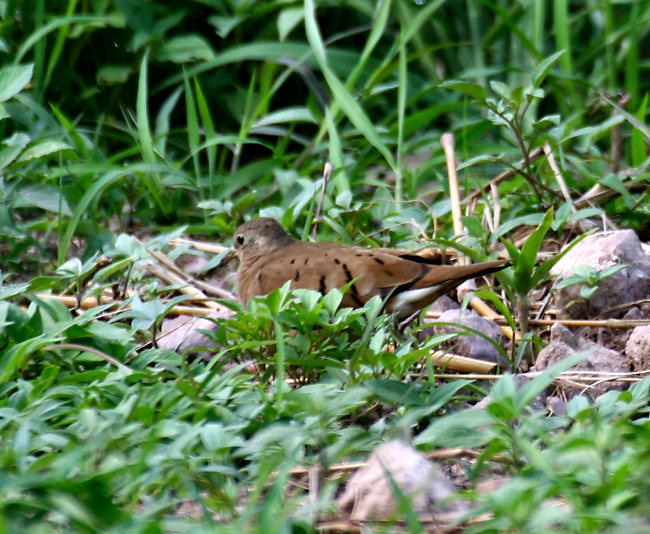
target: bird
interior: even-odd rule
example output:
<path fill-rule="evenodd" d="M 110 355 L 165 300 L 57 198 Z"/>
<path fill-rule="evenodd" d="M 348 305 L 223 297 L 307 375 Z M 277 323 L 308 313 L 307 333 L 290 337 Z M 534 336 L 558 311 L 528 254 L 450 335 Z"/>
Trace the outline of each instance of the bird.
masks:
<path fill-rule="evenodd" d="M 308 288 L 324 294 L 334 288 L 340 288 L 350 284 L 342 299 L 341 307 L 363 307 L 368 300 L 377 295 L 384 299 L 383 312 L 395 314 L 397 320 L 409 317 L 427 307 L 444 294 L 450 292 L 466 280 L 498 271 L 509 266 L 511 260 L 505 259 L 469 265 L 439 265 L 407 251 L 387 248 L 372 248 L 329 242 L 304 242 L 294 240 L 274 218 L 258 217 L 244 223 L 235 230 L 233 237 L 233 247 L 224 262 L 236 256 L 240 262 L 237 278 L 237 289 L 240 300 L 245 307 L 253 297 L 266 295 L 290 281 L 292 288 Z"/>

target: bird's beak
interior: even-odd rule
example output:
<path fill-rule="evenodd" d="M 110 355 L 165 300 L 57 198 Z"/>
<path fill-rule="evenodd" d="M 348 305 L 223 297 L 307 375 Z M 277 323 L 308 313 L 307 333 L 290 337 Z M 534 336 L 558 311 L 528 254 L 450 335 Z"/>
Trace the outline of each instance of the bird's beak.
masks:
<path fill-rule="evenodd" d="M 233 249 L 229 249 L 223 257 L 217 266 L 217 268 L 222 268 L 226 266 L 230 261 L 236 257 L 236 251 Z"/>

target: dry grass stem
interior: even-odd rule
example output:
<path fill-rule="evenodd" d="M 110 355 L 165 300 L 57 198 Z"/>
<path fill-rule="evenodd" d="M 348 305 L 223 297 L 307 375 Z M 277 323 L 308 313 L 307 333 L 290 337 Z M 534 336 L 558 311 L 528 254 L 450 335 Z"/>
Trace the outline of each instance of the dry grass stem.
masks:
<path fill-rule="evenodd" d="M 566 201 L 571 203 L 571 211 L 575 213 L 576 209 L 574 205 L 564 178 L 555 159 L 550 143 L 547 141 L 544 145 L 543 150 L 547 157 L 549 166 L 551 169 L 563 195 Z"/>
<path fill-rule="evenodd" d="M 193 248 L 199 251 L 211 253 L 217 255 L 229 250 L 229 247 L 224 246 L 205 242 L 201 241 L 192 240 L 184 238 L 176 238 L 169 241 L 170 245 L 174 246 L 189 245 Z"/>
<path fill-rule="evenodd" d="M 449 133 L 444 133 L 441 137 L 441 142 L 445 155 L 447 166 L 452 218 L 454 232 L 457 236 L 464 232 L 464 227 L 461 220 L 462 212 L 457 172 L 456 168 L 455 145 L 453 134 Z"/>
<path fill-rule="evenodd" d="M 143 264 L 145 268 L 159 277 L 164 280 L 168 280 L 171 284 L 188 284 L 188 289 L 182 288 L 181 292 L 192 295 L 193 291 L 207 301 L 207 297 L 197 288 L 208 289 L 209 293 L 219 297 L 228 299 L 235 300 L 235 296 L 230 292 L 225 290 L 199 281 L 192 278 L 176 266 L 174 262 L 161 252 L 146 248 L 147 252 L 160 263 L 161 267 L 167 270 L 169 274 L 165 274 L 164 270 L 159 269 L 151 262 L 146 262 Z M 210 303 L 205 306 L 212 307 Z"/>
<path fill-rule="evenodd" d="M 441 351 L 434 351 L 430 356 L 435 366 L 462 373 L 469 373 L 488 374 L 496 369 L 497 364 L 490 362 L 453 354 Z"/>
<path fill-rule="evenodd" d="M 103 296 L 99 298 L 93 296 L 85 298 L 81 302 L 81 309 L 88 310 L 103 305 L 110 304 L 112 308 L 116 308 L 128 309 L 122 300 L 117 300 L 107 296 Z M 205 307 L 198 307 L 182 305 L 177 305 L 170 309 L 166 316 L 192 315 L 193 316 L 208 316 L 215 310 Z M 76 297 L 60 295 L 44 294 L 38 293 L 36 297 L 43 300 L 56 300 L 69 308 L 76 308 L 78 303 Z M 229 314 L 234 313 L 230 309 L 224 307 L 222 311 Z"/>
<path fill-rule="evenodd" d="M 595 383 L 608 381 L 637 382 L 644 378 L 650 371 L 644 371 L 620 373 L 608 372 L 568 370 L 562 373 L 554 382 L 577 382 L 578 386 L 584 383 Z M 475 373 L 463 373 L 457 374 L 445 373 L 435 374 L 437 379 L 454 379 L 477 380 L 497 380 L 503 375 Z M 527 373 L 520 373 L 517 375 L 532 378 L 539 376 L 543 372 L 529 372 Z"/>

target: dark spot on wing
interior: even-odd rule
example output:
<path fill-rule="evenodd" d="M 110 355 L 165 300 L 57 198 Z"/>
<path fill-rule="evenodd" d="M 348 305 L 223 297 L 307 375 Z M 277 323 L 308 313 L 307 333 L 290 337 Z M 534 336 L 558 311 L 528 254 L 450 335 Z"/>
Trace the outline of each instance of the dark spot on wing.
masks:
<path fill-rule="evenodd" d="M 382 295 L 385 290 L 391 291 L 394 287 L 395 294 L 410 290 L 418 281 L 422 279 L 429 269 L 426 265 L 422 264 L 421 267 L 421 273 L 410 281 L 401 285 L 392 287 L 382 288 Z"/>
<path fill-rule="evenodd" d="M 321 294 L 325 294 L 326 290 L 326 276 L 322 274 L 319 280 L 319 290 Z"/>
<path fill-rule="evenodd" d="M 355 255 L 356 257 L 360 257 L 364 255 L 360 253 L 356 253 Z"/>
<path fill-rule="evenodd" d="M 384 269 L 384 273 L 385 271 L 390 277 L 394 276 L 393 272 L 387 269 Z"/>
<path fill-rule="evenodd" d="M 358 291 L 356 287 L 356 284 L 352 284 L 350 288 L 350 294 L 355 303 L 358 307 L 362 307 L 363 303 L 360 298 Z M 347 265 L 343 263 L 342 267 L 344 271 L 347 280 L 346 284 L 347 283 L 351 282 L 353 278 L 349 269 Z"/>
<path fill-rule="evenodd" d="M 336 259 L 335 257 L 334 261 L 336 264 L 340 264 L 340 262 L 337 257 Z"/>
<path fill-rule="evenodd" d="M 405 253 L 399 255 L 400 258 L 422 264 L 434 265 L 438 265 L 446 263 L 440 257 L 430 258 L 413 254 Z"/>
<path fill-rule="evenodd" d="M 343 263 L 342 267 L 346 276 L 347 280 L 346 283 L 349 283 L 351 280 L 352 282 L 352 276 L 347 265 Z"/>
<path fill-rule="evenodd" d="M 292 266 L 295 262 L 295 258 L 293 259 L 291 259 L 290 264 L 292 264 Z"/>
<path fill-rule="evenodd" d="M 385 262 L 379 258 L 376 258 L 375 256 L 374 261 L 381 265 L 385 264 Z"/>
<path fill-rule="evenodd" d="M 294 279 L 297 283 L 298 282 L 300 278 L 300 274 L 299 270 L 296 270 L 296 273 Z"/>
<path fill-rule="evenodd" d="M 307 264 L 309 260 L 309 258 L 306 258 L 304 261 L 304 265 L 308 265 Z"/>

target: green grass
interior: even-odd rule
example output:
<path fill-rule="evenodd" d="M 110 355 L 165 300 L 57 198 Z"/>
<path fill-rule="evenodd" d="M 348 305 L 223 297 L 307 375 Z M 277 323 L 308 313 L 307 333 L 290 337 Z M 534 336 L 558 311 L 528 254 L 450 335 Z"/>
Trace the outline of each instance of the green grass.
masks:
<path fill-rule="evenodd" d="M 490 512 L 490 519 L 470 527 L 475 532 L 616 532 L 648 523 L 648 383 L 644 380 L 625 393 L 609 393 L 592 403 L 581 396 L 570 401 L 567 415 L 549 417 L 528 407 L 531 399 L 548 385 L 552 371 L 520 393 L 507 376 L 490 388 L 460 380 L 436 381 L 432 365 L 414 365 L 447 338 L 402 342 L 395 353 L 388 350 L 393 338 L 376 301 L 356 311 L 337 309 L 338 294 L 299 293 L 294 301 L 284 289 L 221 322 L 213 333 L 218 359 L 196 361 L 149 344 L 177 293 L 146 278 L 138 265 L 150 255 L 130 234 L 161 248 L 176 231 L 227 244 L 236 225 L 260 213 L 275 216 L 298 237 L 310 235 L 321 189 L 324 161 L 335 167 L 325 193 L 317 238 L 373 246 L 451 246 L 479 260 L 525 225 L 540 226 L 520 250 L 506 243 L 518 266 L 498 276 L 507 298 L 482 292 L 506 317 L 524 319 L 530 294 L 543 281 L 551 263 L 534 264 L 546 241 L 573 239 L 571 221 L 605 215 L 648 236 L 648 60 L 644 46 L 650 26 L 650 7 L 641 2 L 384 1 L 116 2 L 14 2 L 0 2 L 0 274 L 0 530 L 10 532 L 315 532 L 314 515 L 305 511 L 305 494 L 289 485 L 290 469 L 362 458 L 379 443 L 410 429 L 419 448 L 459 445 L 481 449 L 480 462 L 466 466 L 470 483 L 489 476 L 491 468 L 507 469 L 511 480 L 491 496 L 477 496 L 476 514 Z M 439 141 L 445 131 L 455 135 L 462 191 L 468 195 L 508 168 L 518 172 L 498 185 L 501 225 L 491 229 L 484 223 L 495 202 L 484 194 L 464 220 L 467 233 L 453 236 L 444 154 Z M 109 289 L 119 296 L 125 287 L 136 292 L 125 299 L 131 311 L 99 307 L 81 314 L 35 294 L 50 291 L 85 298 Z M 574 200 L 598 183 L 611 193 L 606 200 L 572 213 L 545 158 L 529 157 L 548 141 Z M 335 486 L 326 482 L 315 512 L 331 512 Z M 175 512 L 181 503 L 193 503 L 198 514 L 189 518 Z M 571 508 L 559 514 L 548 502 L 561 497 Z M 493 401 L 484 409 L 471 409 L 489 390 Z M 510 354 L 516 365 L 535 354 L 522 351 Z M 527 347 L 540 345 L 538 332 L 530 332 Z"/>

